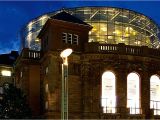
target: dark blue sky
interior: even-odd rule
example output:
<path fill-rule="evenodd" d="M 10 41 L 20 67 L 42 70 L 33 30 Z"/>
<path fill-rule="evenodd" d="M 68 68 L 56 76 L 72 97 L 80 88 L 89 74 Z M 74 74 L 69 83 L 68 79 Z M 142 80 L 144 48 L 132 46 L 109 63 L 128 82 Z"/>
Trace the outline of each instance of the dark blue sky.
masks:
<path fill-rule="evenodd" d="M 18 1 L 0 1 L 0 54 L 3 53 L 8 53 L 12 50 L 19 50 L 20 42 L 18 38 L 19 33 L 22 26 L 32 19 L 45 13 L 61 9 L 62 8 L 68 8 L 86 6 L 108 6 L 125 8 L 133 10 L 144 14 L 150 17 L 156 22 L 160 25 L 160 1 L 134 1 L 136 2 L 130 1 L 106 1 L 102 0 L 104 1 L 45 1 L 47 2 L 39 1 L 24 1 L 26 2 Z"/>

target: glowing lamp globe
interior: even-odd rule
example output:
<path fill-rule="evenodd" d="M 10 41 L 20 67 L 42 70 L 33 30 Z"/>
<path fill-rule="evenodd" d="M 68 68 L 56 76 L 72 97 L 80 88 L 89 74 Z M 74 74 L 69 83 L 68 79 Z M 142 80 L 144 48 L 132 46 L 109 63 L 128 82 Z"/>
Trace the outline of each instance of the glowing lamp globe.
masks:
<path fill-rule="evenodd" d="M 68 48 L 68 49 L 63 50 L 60 55 L 62 58 L 66 58 L 67 57 L 73 52 L 72 49 Z"/>

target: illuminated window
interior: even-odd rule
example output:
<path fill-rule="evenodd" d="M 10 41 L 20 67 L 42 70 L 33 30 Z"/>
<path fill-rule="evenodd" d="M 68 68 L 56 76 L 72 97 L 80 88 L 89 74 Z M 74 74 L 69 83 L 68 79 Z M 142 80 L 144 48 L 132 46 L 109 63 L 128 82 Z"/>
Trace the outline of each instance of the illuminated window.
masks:
<path fill-rule="evenodd" d="M 49 104 L 47 100 L 45 103 L 45 109 L 48 110 L 48 109 Z"/>
<path fill-rule="evenodd" d="M 49 71 L 48 67 L 46 67 L 45 72 L 45 74 L 48 74 L 48 69 Z"/>
<path fill-rule="evenodd" d="M 154 109 L 154 115 L 160 115 L 160 81 L 159 76 L 155 75 L 152 75 L 150 79 L 150 108 Z"/>
<path fill-rule="evenodd" d="M 115 85 L 115 75 L 110 71 L 105 71 L 107 72 L 103 73 L 102 78 L 102 94 L 101 98 L 102 97 L 101 101 L 101 105 L 103 108 L 103 113 L 114 113 L 117 111 L 115 110 L 116 104 L 116 100 Z"/>
<path fill-rule="evenodd" d="M 2 76 L 11 76 L 11 71 L 6 70 L 2 70 L 1 72 Z"/>
<path fill-rule="evenodd" d="M 140 114 L 140 106 L 139 91 L 140 91 L 139 88 L 140 77 L 139 76 L 137 73 L 131 72 L 133 73 L 130 73 L 127 77 L 127 106 L 130 110 L 130 114 Z"/>
<path fill-rule="evenodd" d="M 45 92 L 48 93 L 48 84 L 46 84 L 45 87 Z"/>

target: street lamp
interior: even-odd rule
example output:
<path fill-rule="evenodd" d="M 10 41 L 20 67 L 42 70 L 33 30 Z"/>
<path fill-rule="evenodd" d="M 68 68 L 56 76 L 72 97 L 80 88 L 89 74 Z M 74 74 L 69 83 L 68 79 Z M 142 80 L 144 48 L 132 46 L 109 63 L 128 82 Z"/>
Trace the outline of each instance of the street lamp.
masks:
<path fill-rule="evenodd" d="M 66 120 L 64 119 L 68 119 L 68 61 L 67 57 L 72 53 L 72 49 L 68 48 L 68 49 L 63 50 L 60 55 L 60 56 L 63 60 L 62 67 L 62 92 L 61 96 L 62 94 L 61 99 L 61 119 Z"/>

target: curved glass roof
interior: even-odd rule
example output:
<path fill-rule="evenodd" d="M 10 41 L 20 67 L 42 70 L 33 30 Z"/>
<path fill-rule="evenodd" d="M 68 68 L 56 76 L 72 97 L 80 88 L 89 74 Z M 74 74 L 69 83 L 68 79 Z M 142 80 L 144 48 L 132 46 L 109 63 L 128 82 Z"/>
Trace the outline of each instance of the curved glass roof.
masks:
<path fill-rule="evenodd" d="M 151 48 L 158 48 L 160 47 L 159 40 L 158 36 L 160 31 L 159 30 L 158 26 L 153 20 L 146 16 L 142 14 L 127 9 L 108 7 L 80 7 L 82 8 L 77 8 L 65 9 L 65 11 L 89 24 L 93 27 L 89 34 L 89 42 L 98 42 L 104 44 L 109 43 L 107 44 L 112 44 L 125 43 L 126 45 L 143 46 L 147 46 Z M 22 33 L 22 39 L 23 47 L 27 47 L 33 50 L 40 50 L 40 42 L 41 41 L 36 38 L 41 29 L 47 20 L 48 18 L 53 16 L 60 11 L 56 11 L 56 12 L 49 13 L 41 16 L 35 19 L 28 23 Z"/>

